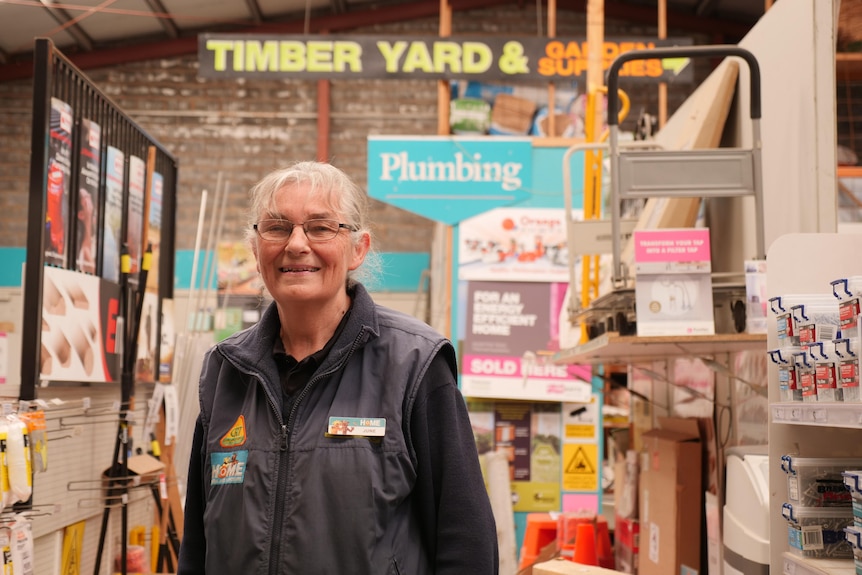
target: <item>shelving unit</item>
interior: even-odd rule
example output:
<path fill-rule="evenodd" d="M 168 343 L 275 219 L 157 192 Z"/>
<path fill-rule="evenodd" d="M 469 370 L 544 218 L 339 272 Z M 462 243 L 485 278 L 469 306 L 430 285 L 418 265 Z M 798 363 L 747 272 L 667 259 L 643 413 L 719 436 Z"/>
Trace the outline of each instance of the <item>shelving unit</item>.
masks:
<path fill-rule="evenodd" d="M 852 560 L 829 560 L 825 559 L 819 560 L 802 558 L 794 555 L 788 552 L 783 553 L 782 562 L 780 566 L 784 575 L 855 575 L 855 569 Z"/>
<path fill-rule="evenodd" d="M 770 572 L 791 575 L 854 575 L 853 560 L 819 560 L 803 558 L 788 551 L 786 522 L 780 512 L 786 491 L 786 477 L 779 464 L 781 455 L 792 453 L 805 457 L 847 457 L 859 455 L 859 446 L 862 442 L 862 404 L 824 403 L 780 403 L 777 385 L 777 366 L 770 364 L 768 373 L 770 414 L 768 452 L 770 461 L 769 476 L 770 507 Z M 767 287 L 769 297 L 790 294 L 831 293 L 830 281 L 840 277 L 862 275 L 862 261 L 858 254 L 862 235 L 824 234 L 789 234 L 776 239 L 768 252 Z M 770 321 L 767 336 L 767 347 L 772 350 L 778 347 L 775 321 Z"/>
<path fill-rule="evenodd" d="M 766 334 L 723 334 L 696 336 L 623 336 L 609 331 L 581 345 L 558 352 L 553 356 L 553 361 L 558 364 L 601 364 L 616 363 L 625 364 L 648 360 L 680 356 L 699 357 L 756 349 L 766 350 Z"/>
<path fill-rule="evenodd" d="M 841 403 L 832 405 L 813 403 L 782 402 L 771 404 L 770 411 L 772 422 L 778 424 L 807 425 L 859 429 L 862 425 L 862 404 L 845 404 Z"/>

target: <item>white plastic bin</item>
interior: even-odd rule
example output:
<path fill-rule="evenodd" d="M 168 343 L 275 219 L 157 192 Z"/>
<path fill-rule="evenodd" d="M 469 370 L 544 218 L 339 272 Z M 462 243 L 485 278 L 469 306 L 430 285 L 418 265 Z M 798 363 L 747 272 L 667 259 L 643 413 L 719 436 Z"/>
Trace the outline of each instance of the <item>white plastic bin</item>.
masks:
<path fill-rule="evenodd" d="M 769 506 L 768 471 L 769 463 L 766 446 L 735 447 L 728 450 L 726 473 L 726 495 L 723 513 L 723 541 L 724 575 L 766 575 L 769 571 L 770 556 L 769 525 Z"/>

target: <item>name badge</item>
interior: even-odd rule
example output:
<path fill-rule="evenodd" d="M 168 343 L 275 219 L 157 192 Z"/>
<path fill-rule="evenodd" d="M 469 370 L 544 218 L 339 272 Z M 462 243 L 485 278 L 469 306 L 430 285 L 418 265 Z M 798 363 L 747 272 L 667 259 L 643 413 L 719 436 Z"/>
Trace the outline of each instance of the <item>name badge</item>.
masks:
<path fill-rule="evenodd" d="M 383 437 L 385 434 L 386 418 L 364 418 L 342 417 L 330 417 L 327 431 L 327 435 L 342 436 Z"/>

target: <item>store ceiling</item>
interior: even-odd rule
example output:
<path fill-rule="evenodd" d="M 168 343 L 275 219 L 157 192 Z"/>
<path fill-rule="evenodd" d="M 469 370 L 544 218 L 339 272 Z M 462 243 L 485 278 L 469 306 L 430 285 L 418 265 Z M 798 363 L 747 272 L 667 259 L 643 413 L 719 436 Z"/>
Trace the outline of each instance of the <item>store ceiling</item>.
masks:
<path fill-rule="evenodd" d="M 0 0 L 0 81 L 28 77 L 32 72 L 31 55 L 35 37 L 48 37 L 82 69 L 111 65 L 137 60 L 176 56 L 196 52 L 197 34 L 204 32 L 281 33 L 295 34 L 347 32 L 357 28 L 418 18 L 438 17 L 440 0 L 58 0 Z M 764 3 L 754 0 L 667 0 L 667 21 L 670 29 L 698 33 L 716 34 L 729 42 L 737 42 L 763 14 Z M 605 0 L 604 5 L 605 18 L 655 26 L 657 13 L 655 0 Z M 460 11 L 513 3 L 512 0 L 450 0 L 454 19 Z M 557 10 L 586 10 L 586 0 L 568 0 L 557 3 Z M 518 0 L 525 9 L 535 6 L 526 0 Z"/>
<path fill-rule="evenodd" d="M 347 32 L 356 28 L 439 15 L 440 0 L 57 0 L 0 0 L 0 82 L 32 75 L 32 50 L 35 37 L 48 37 L 82 69 L 118 64 L 138 60 L 176 56 L 196 52 L 198 33 L 215 32 L 310 34 Z M 667 0 L 667 26 L 674 32 L 708 34 L 721 42 L 732 43 L 743 37 L 764 13 L 766 0 Z M 655 0 L 604 0 L 605 19 L 628 21 L 637 25 L 655 25 L 658 18 Z M 460 11 L 510 4 L 513 0 L 449 0 L 455 19 Z M 587 0 L 558 0 L 557 10 L 586 11 Z M 525 10 L 535 5 L 528 0 L 517 0 Z M 860 3 L 860 0 L 844 0 L 843 5 Z M 536 0 L 547 11 L 546 0 Z"/>

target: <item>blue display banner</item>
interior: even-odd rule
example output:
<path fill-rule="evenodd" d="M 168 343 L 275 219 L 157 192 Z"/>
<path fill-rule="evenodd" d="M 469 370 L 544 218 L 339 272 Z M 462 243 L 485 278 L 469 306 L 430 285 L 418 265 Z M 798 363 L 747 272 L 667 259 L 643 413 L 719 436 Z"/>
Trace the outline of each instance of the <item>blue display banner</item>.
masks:
<path fill-rule="evenodd" d="M 529 138 L 496 137 L 492 138 L 440 137 L 413 138 L 393 137 L 368 137 L 368 192 L 371 197 L 439 222 L 451 225 L 494 208 L 515 204 L 530 197 L 529 188 L 532 182 L 532 144 Z"/>

